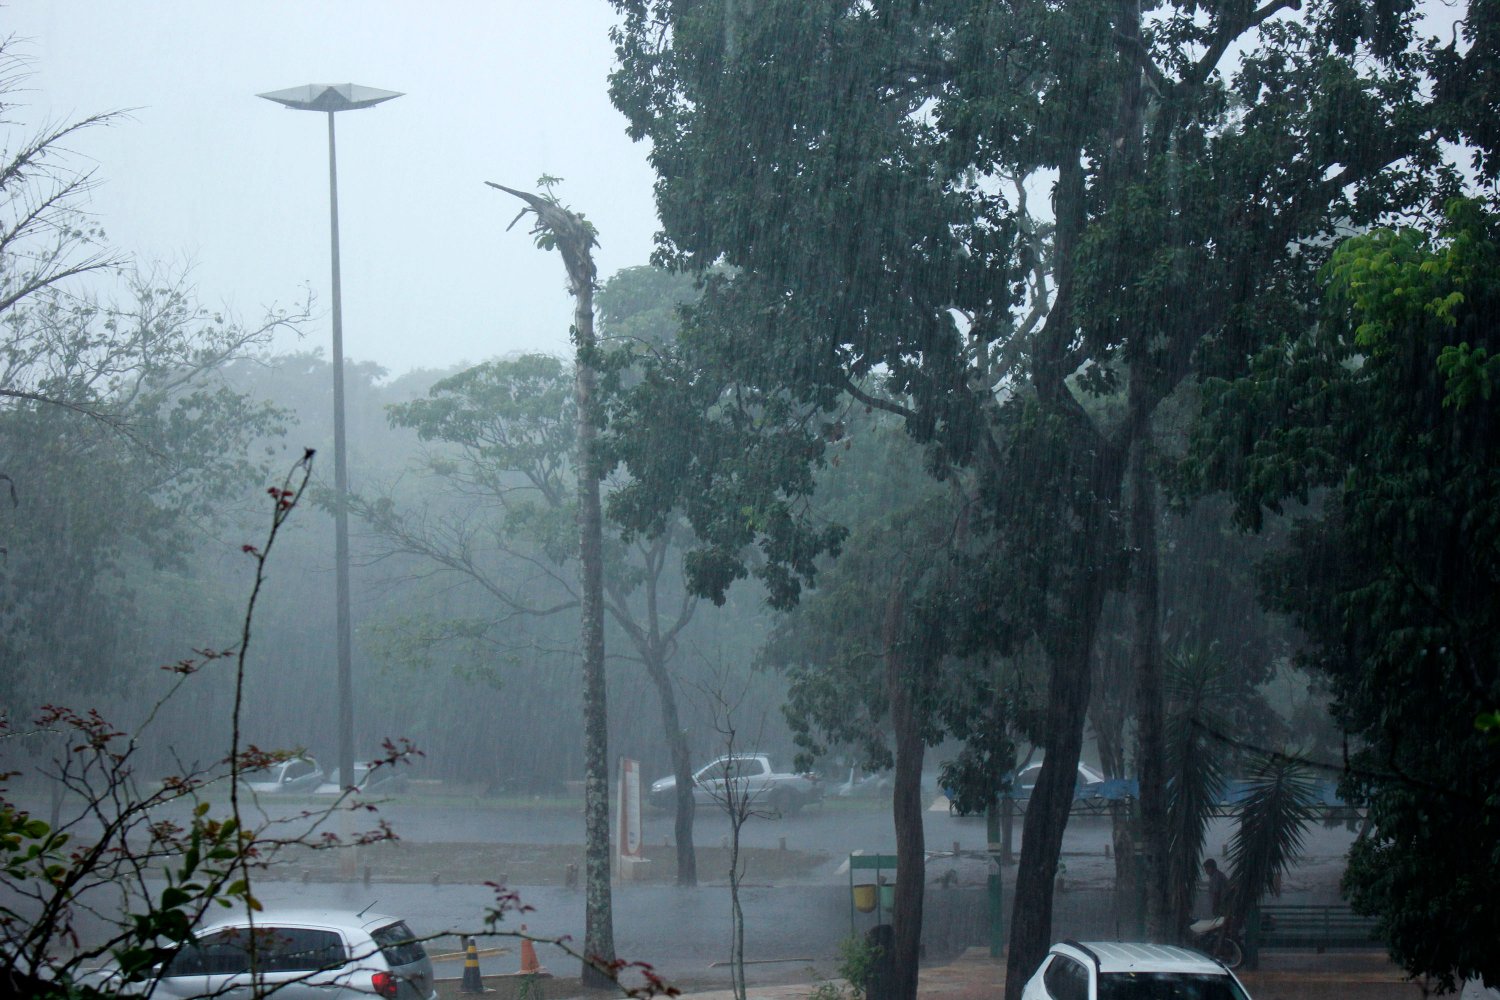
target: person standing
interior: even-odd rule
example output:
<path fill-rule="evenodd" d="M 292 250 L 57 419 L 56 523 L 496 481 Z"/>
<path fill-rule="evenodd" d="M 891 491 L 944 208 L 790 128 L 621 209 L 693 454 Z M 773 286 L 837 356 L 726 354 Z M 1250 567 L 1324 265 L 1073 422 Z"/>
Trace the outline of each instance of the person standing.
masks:
<path fill-rule="evenodd" d="M 1212 917 L 1227 917 L 1229 900 L 1229 879 L 1220 869 L 1213 858 L 1203 860 L 1203 869 L 1206 875 L 1209 904 Z"/>

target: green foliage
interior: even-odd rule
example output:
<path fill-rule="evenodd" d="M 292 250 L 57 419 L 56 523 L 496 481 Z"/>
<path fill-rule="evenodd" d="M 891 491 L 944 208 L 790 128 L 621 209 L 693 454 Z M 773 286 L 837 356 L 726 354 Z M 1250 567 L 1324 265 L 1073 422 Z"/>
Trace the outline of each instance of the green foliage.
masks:
<path fill-rule="evenodd" d="M 841 982 L 823 980 L 815 984 L 810 995 L 813 1000 L 863 1000 L 868 994 L 868 985 L 881 957 L 881 949 L 862 935 L 851 935 L 840 940 L 838 972 Z"/>
<path fill-rule="evenodd" d="M 1186 925 L 1213 806 L 1220 802 L 1233 757 L 1224 739 L 1231 690 L 1222 660 L 1207 649 L 1182 649 L 1170 655 L 1165 680 L 1166 695 L 1164 772 L 1167 785 L 1168 862 L 1167 869 L 1169 900 L 1174 928 Z"/>
<path fill-rule="evenodd" d="M 1232 905 L 1241 925 L 1250 909 L 1266 894 L 1273 891 L 1300 856 L 1317 797 L 1316 783 L 1306 761 L 1293 756 L 1260 755 L 1251 762 L 1247 771 L 1248 795 L 1240 802 L 1240 816 L 1227 853 L 1235 895 Z"/>
<path fill-rule="evenodd" d="M 118 650 L 126 661 L 137 652 L 123 647 L 137 568 L 180 566 L 205 527 L 216 522 L 226 498 L 241 494 L 264 474 L 264 466 L 249 456 L 250 441 L 282 433 L 284 413 L 224 386 L 219 369 L 232 358 L 266 343 L 280 318 L 252 330 L 205 312 L 180 282 L 161 286 L 136 276 L 128 305 L 104 305 L 43 291 L 0 317 L 0 395 L 19 394 L 0 414 L 0 461 L 15 493 L 0 530 L 8 556 L 0 570 L 0 659 L 31 668 L 0 677 L 0 701 L 13 706 L 41 699 L 36 674 L 73 685 L 75 690 L 107 688 L 113 681 L 107 665 Z M 122 611 L 117 617 L 90 614 L 89 607 L 110 602 Z"/>
<path fill-rule="evenodd" d="M 506 476 L 522 478 L 554 506 L 571 493 L 569 460 L 576 436 L 572 373 L 562 360 L 549 355 L 523 355 L 514 359 L 483 363 L 434 383 L 426 398 L 388 407 L 391 426 L 412 428 L 423 441 L 440 441 L 456 446 L 465 458 L 462 468 L 441 464 L 441 471 L 459 476 L 460 480 L 502 495 L 507 492 Z M 440 452 L 435 461 L 444 462 Z"/>
<path fill-rule="evenodd" d="M 1455 90 L 1434 97 L 1437 47 L 1417 37 L 1411 6 L 1319 0 L 1304 5 L 1178 2 L 1151 5 L 943 0 L 913 2 L 614 0 L 622 15 L 611 94 L 636 136 L 651 140 L 663 230 L 658 259 L 705 276 L 703 299 L 687 315 L 681 350 L 647 372 L 628 431 L 638 442 L 624 457 L 639 485 L 620 505 L 625 522 L 648 531 L 662 510 L 682 510 L 700 539 L 689 584 L 714 598 L 753 572 L 781 605 L 793 602 L 845 539 L 814 518 L 807 493 L 838 436 L 826 432 L 847 397 L 898 413 L 937 478 L 975 477 L 971 538 L 989 550 L 965 567 L 969 611 L 949 631 L 955 652 L 1009 653 L 1034 639 L 1047 657 L 1050 760 L 1067 768 L 1082 739 L 1094 642 L 1106 594 L 1125 585 L 1129 554 L 1120 532 L 1125 466 L 1164 401 L 1194 375 L 1237 376 L 1262 347 L 1311 324 L 1332 233 L 1423 207 L 1431 194 L 1458 186 L 1440 141 L 1455 136 L 1454 103 L 1482 93 L 1487 54 L 1453 55 Z M 1061 783 L 1048 782 L 1047 837 L 1028 837 L 1012 950 L 1011 996 L 1047 946 L 1051 872 L 1066 812 Z M 1249 489 L 1281 498 L 1313 491 L 1305 467 L 1336 481 L 1342 473 L 1327 447 L 1259 466 Z M 1219 441 L 1258 443 L 1274 411 L 1257 411 Z M 1328 378 L 1340 362 L 1316 353 L 1297 360 Z M 1050 190 L 1050 212 L 1028 207 L 1035 189 Z M 1302 400 L 1310 415 L 1338 400 Z"/>
<path fill-rule="evenodd" d="M 1197 457 L 1214 481 L 1233 487 L 1244 524 L 1293 497 L 1319 501 L 1293 530 L 1289 554 L 1267 564 L 1266 587 L 1275 607 L 1292 615 L 1311 640 L 1302 660 L 1329 678 L 1336 717 L 1355 741 L 1342 791 L 1368 805 L 1372 829 L 1353 849 L 1345 886 L 1356 909 L 1379 916 L 1393 953 L 1411 974 L 1500 976 L 1491 944 L 1500 926 L 1490 918 L 1500 847 L 1493 792 L 1500 771 L 1500 748 L 1475 721 L 1500 701 L 1500 671 L 1492 638 L 1500 624 L 1500 436 L 1494 400 L 1485 395 L 1500 306 L 1495 219 L 1474 203 L 1456 202 L 1437 233 L 1379 230 L 1345 242 L 1328 266 L 1329 304 L 1323 321 L 1263 353 L 1248 379 L 1212 386 L 1214 417 L 1198 440 Z M 1469 913 L 1461 934 L 1432 913 Z"/>
<path fill-rule="evenodd" d="M 7 755 L 6 782 L 25 773 L 52 783 L 59 796 L 57 827 L 32 816 L 6 787 L 0 787 L 0 981 L 15 992 L 41 999 L 128 994 L 153 986 L 162 969 L 214 907 L 261 908 L 252 890 L 252 876 L 291 844 L 338 847 L 338 836 L 299 837 L 282 832 L 278 819 L 246 824 L 239 806 L 238 778 L 245 773 L 293 755 L 239 746 L 240 705 L 237 700 L 227 720 L 229 756 L 211 765 L 180 770 L 159 781 L 145 783 L 138 774 L 140 750 L 167 703 L 206 665 L 232 659 L 235 684 L 243 682 L 254 612 L 269 552 L 306 488 L 311 467 L 310 451 L 281 485 L 271 487 L 272 525 L 261 546 L 242 546 L 257 567 L 236 647 L 226 650 L 204 649 L 170 667 L 177 681 L 135 732 L 119 731 L 97 712 L 50 706 L 41 709 L 30 731 L 0 734 L 0 751 Z M 223 783 L 231 787 L 228 815 L 215 817 L 206 795 Z M 50 740 L 51 760 L 25 761 L 26 744 Z M 347 803 L 342 796 L 324 812 L 307 814 L 314 830 Z M 384 765 L 394 764 L 413 750 L 391 744 Z M 388 839 L 389 831 L 384 828 L 357 836 L 357 844 Z"/>

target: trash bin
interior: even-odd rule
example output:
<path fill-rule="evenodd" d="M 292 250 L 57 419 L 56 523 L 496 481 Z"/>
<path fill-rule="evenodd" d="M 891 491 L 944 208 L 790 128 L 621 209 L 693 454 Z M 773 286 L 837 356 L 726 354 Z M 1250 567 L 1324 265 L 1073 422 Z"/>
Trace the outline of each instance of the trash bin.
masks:
<path fill-rule="evenodd" d="M 851 886 L 853 904 L 856 910 L 862 913 L 869 913 L 875 909 L 877 887 L 873 884 L 859 884 Z"/>

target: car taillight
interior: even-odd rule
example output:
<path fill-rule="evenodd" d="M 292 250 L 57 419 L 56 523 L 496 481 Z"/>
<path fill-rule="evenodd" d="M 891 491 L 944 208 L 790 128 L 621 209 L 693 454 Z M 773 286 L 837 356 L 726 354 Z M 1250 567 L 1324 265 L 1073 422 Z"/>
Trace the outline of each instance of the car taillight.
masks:
<path fill-rule="evenodd" d="M 372 986 L 376 994 L 389 1000 L 393 1000 L 397 997 L 398 989 L 398 980 L 390 972 L 375 972 L 372 977 Z"/>

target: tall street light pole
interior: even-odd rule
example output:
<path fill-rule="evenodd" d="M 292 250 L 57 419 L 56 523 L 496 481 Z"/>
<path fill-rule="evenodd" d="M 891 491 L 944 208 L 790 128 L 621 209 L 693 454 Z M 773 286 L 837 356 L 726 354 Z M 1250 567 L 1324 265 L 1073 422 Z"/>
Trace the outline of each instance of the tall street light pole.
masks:
<path fill-rule="evenodd" d="M 351 84 L 333 85 L 313 84 L 256 95 L 294 110 L 317 111 L 327 114 L 330 209 L 332 296 L 332 343 L 334 434 L 337 633 L 338 761 L 340 780 L 346 787 L 354 784 L 353 735 L 352 633 L 350 603 L 343 343 L 335 131 L 335 113 L 366 108 L 399 97 L 401 93 Z"/>

